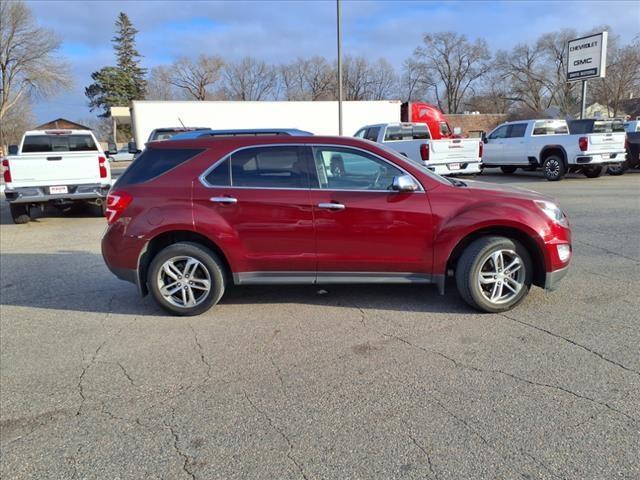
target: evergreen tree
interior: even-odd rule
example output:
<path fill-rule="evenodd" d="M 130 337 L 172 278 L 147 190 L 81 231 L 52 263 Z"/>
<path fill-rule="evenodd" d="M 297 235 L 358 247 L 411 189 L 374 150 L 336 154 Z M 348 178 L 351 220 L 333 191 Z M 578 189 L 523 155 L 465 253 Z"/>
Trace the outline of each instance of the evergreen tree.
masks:
<path fill-rule="evenodd" d="M 85 94 L 89 100 L 90 110 L 99 109 L 103 111 L 98 115 L 102 117 L 108 116 L 110 106 L 128 106 L 132 100 L 144 99 L 146 84 L 145 76 L 146 70 L 139 65 L 141 56 L 135 46 L 135 36 L 138 31 L 133 26 L 127 15 L 121 11 L 116 21 L 116 34 L 112 40 L 117 60 L 117 66 L 104 67 L 98 71 L 92 73 L 91 77 L 94 83 L 85 88 Z"/>

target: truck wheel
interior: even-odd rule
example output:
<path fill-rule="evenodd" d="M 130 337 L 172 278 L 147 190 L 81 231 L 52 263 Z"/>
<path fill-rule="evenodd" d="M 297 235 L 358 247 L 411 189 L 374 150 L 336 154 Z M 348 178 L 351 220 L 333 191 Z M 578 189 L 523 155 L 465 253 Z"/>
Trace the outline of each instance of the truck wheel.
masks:
<path fill-rule="evenodd" d="M 566 172 L 566 167 L 564 163 L 563 159 L 556 155 L 551 155 L 544 160 L 543 165 L 543 172 L 546 179 L 550 181 L 556 181 L 561 180 L 565 176 Z"/>
<path fill-rule="evenodd" d="M 12 218 L 15 224 L 23 224 L 28 223 L 31 219 L 30 214 L 29 216 L 29 211 L 26 204 L 16 204 L 10 203 L 10 210 Z"/>
<path fill-rule="evenodd" d="M 588 178 L 596 178 L 602 175 L 603 171 L 603 167 L 601 166 L 587 166 L 589 167 L 584 167 L 583 174 Z"/>
<path fill-rule="evenodd" d="M 469 245 L 463 253 L 457 264 L 455 275 L 458 290 L 464 300 L 475 309 L 486 312 L 495 313 L 506 311 L 518 304 L 527 294 L 532 283 L 533 273 L 532 263 L 528 252 L 519 242 L 503 237 L 490 236 L 478 239 Z"/>
<path fill-rule="evenodd" d="M 507 166 L 504 166 L 500 167 L 503 173 L 508 174 L 513 174 L 518 168 L 519 167 Z"/>
<path fill-rule="evenodd" d="M 225 267 L 215 253 L 200 244 L 189 242 L 178 242 L 163 249 L 153 258 L 148 271 L 147 281 L 149 289 L 158 305 L 170 313 L 180 316 L 194 316 L 205 312 L 219 301 L 225 291 Z"/>
<path fill-rule="evenodd" d="M 617 165 L 613 165 L 608 167 L 607 172 L 610 175 L 616 176 L 623 175 L 629 167 L 627 161 L 624 161 Z"/>

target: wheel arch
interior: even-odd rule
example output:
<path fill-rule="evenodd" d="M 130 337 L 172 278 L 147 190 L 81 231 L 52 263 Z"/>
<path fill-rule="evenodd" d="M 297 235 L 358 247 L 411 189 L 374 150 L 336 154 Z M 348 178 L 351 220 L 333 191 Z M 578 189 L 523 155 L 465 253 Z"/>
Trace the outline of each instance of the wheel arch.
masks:
<path fill-rule="evenodd" d="M 190 230 L 170 230 L 159 233 L 148 241 L 139 258 L 137 272 L 139 289 L 144 296 L 148 293 L 148 289 L 146 279 L 148 268 L 155 256 L 164 248 L 172 244 L 180 242 L 189 242 L 201 245 L 213 251 L 220 259 L 223 263 L 228 282 L 233 282 L 231 267 L 227 257 L 221 248 L 217 244 L 207 237 L 197 232 Z"/>
<path fill-rule="evenodd" d="M 478 229 L 469 233 L 460 240 L 454 247 L 450 253 L 447 260 L 445 275 L 455 270 L 457 263 L 465 249 L 477 239 L 488 236 L 499 236 L 511 239 L 517 241 L 526 248 L 531 258 L 533 265 L 533 284 L 544 288 L 546 270 L 544 252 L 533 237 L 523 230 L 514 227 L 504 226 L 492 226 Z"/>
<path fill-rule="evenodd" d="M 547 145 L 540 151 L 539 158 L 539 164 L 543 165 L 544 161 L 550 156 L 554 154 L 560 156 L 565 166 L 568 167 L 568 159 L 567 154 L 565 148 L 561 145 Z"/>

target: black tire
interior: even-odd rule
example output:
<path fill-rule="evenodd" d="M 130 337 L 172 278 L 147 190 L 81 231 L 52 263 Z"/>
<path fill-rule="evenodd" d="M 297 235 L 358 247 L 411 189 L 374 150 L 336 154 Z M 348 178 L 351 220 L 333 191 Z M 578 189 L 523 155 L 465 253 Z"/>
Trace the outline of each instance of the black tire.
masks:
<path fill-rule="evenodd" d="M 481 238 L 473 242 L 465 249 L 456 266 L 455 277 L 458 290 L 464 301 L 477 310 L 490 313 L 497 313 L 506 311 L 511 309 L 524 299 L 531 287 L 533 276 L 533 268 L 531 259 L 527 250 L 518 242 L 504 237 L 491 236 Z M 521 260 L 521 267 L 523 271 L 519 274 L 522 286 L 518 292 L 511 298 L 500 303 L 495 303 L 486 297 L 479 282 L 481 269 L 489 260 L 491 254 L 501 250 L 515 253 Z"/>
<path fill-rule="evenodd" d="M 542 167 L 545 178 L 549 181 L 559 181 L 565 176 L 566 172 L 566 166 L 563 159 L 557 155 L 551 155 L 545 159 Z"/>
<path fill-rule="evenodd" d="M 24 224 L 28 223 L 31 219 L 28 208 L 26 204 L 17 204 L 9 203 L 10 210 L 13 221 L 16 224 Z"/>
<path fill-rule="evenodd" d="M 597 178 L 601 176 L 603 172 L 603 166 L 599 165 L 595 166 L 590 166 L 584 167 L 583 171 L 584 175 L 588 178 Z"/>
<path fill-rule="evenodd" d="M 518 168 L 519 167 L 509 166 L 501 166 L 500 168 L 504 174 L 513 174 Z"/>
<path fill-rule="evenodd" d="M 99 205 L 98 205 L 94 203 L 88 203 L 87 205 L 89 209 L 91 214 L 97 217 L 104 217 L 106 212 L 106 202 L 103 202 Z"/>
<path fill-rule="evenodd" d="M 624 174 L 629 167 L 628 163 L 629 162 L 625 161 L 617 165 L 613 165 L 608 167 L 606 172 L 610 175 L 615 176 L 619 176 Z"/>
<path fill-rule="evenodd" d="M 203 313 L 219 302 L 225 290 L 226 277 L 224 264 L 214 252 L 200 244 L 189 242 L 179 242 L 169 246 L 158 252 L 151 262 L 148 271 L 147 280 L 148 288 L 157 304 L 171 314 L 179 316 L 195 316 Z M 197 304 L 193 307 L 176 305 L 167 300 L 160 291 L 159 280 L 160 271 L 167 260 L 178 257 L 189 257 L 199 261 L 203 268 L 207 271 L 210 281 L 210 289 L 203 297 L 197 299 Z"/>

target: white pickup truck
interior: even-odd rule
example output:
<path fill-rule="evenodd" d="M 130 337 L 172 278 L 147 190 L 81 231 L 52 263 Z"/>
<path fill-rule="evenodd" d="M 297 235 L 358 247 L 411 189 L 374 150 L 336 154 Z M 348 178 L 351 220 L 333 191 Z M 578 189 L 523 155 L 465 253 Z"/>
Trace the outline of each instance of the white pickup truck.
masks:
<path fill-rule="evenodd" d="M 362 138 L 382 144 L 404 155 L 413 161 L 430 169 L 438 174 L 443 175 L 475 174 L 481 172 L 482 160 L 482 143 L 477 139 L 449 138 L 433 140 L 427 125 L 423 123 L 388 123 L 382 124 L 370 125 L 363 127 L 356 132 L 355 137 Z"/>
<path fill-rule="evenodd" d="M 600 176 L 607 165 L 618 165 L 626 160 L 625 132 L 594 133 L 586 134 L 570 134 L 566 120 L 542 119 L 510 122 L 499 125 L 488 135 L 483 135 L 484 148 L 483 163 L 485 167 L 499 167 L 506 173 L 513 173 L 519 168 L 530 170 L 542 168 L 545 178 L 551 181 L 561 180 L 567 172 L 581 172 L 590 179 Z"/>
<path fill-rule="evenodd" d="M 10 207 L 12 217 L 15 223 L 27 223 L 30 219 L 30 209 L 35 206 L 43 208 L 45 204 L 49 203 L 64 209 L 79 201 L 88 203 L 94 206 L 97 213 L 102 211 L 104 199 L 112 183 L 109 162 L 92 132 L 87 130 L 49 130 L 45 131 L 26 131 L 19 146 L 10 146 L 8 157 L 2 160 L 5 185 L 5 195 Z"/>

